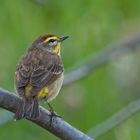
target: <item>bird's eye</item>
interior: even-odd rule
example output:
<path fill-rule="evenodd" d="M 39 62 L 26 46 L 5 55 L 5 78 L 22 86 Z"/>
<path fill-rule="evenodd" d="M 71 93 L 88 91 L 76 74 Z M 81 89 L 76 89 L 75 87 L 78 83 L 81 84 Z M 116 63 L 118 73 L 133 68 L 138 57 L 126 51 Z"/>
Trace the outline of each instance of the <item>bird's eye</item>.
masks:
<path fill-rule="evenodd" d="M 58 43 L 57 40 L 53 39 L 50 39 L 48 42 L 49 46 L 54 46 Z"/>

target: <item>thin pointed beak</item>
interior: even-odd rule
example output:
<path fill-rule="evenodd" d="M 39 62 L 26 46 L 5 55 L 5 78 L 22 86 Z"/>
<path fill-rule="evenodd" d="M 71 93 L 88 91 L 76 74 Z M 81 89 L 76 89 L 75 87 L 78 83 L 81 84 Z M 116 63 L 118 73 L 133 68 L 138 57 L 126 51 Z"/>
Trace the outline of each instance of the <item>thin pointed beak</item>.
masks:
<path fill-rule="evenodd" d="M 68 36 L 62 36 L 64 37 L 60 37 L 60 41 L 62 42 L 68 38 L 70 37 Z"/>

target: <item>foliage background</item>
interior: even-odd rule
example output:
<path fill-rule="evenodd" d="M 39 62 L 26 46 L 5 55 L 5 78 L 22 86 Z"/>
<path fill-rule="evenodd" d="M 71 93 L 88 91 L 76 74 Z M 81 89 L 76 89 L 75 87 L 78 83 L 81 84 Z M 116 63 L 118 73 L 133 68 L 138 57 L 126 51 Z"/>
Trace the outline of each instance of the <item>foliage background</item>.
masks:
<path fill-rule="evenodd" d="M 59 36 L 64 35 L 68 35 L 71 37 L 63 44 L 62 51 L 62 56 L 66 71 L 77 64 L 82 64 L 83 61 L 91 55 L 96 53 L 106 47 L 106 45 L 115 40 L 123 39 L 139 32 L 140 15 L 139 0 L 93 0 L 79 0 L 73 1 L 63 0 L 59 1 L 43 0 L 1 0 L 0 3 L 0 86 L 14 92 L 14 74 L 16 65 L 20 57 L 35 38 L 44 33 L 51 33 Z M 89 130 L 105 120 L 131 101 L 139 98 L 140 89 L 139 86 L 139 51 L 135 54 L 129 54 L 111 62 L 107 65 L 97 70 L 88 77 L 71 85 L 64 87 L 59 95 L 52 103 L 56 111 L 68 122 L 86 133 Z M 35 125 L 25 120 L 16 123 L 12 121 L 4 125 L 0 126 L 0 139 L 7 140 L 10 138 L 17 140 L 31 140 L 46 139 L 55 140 L 59 139 Z M 139 140 L 140 121 L 139 116 L 139 112 L 137 114 L 114 129 L 97 139 L 100 140 L 106 140 L 110 139 L 117 140 Z"/>

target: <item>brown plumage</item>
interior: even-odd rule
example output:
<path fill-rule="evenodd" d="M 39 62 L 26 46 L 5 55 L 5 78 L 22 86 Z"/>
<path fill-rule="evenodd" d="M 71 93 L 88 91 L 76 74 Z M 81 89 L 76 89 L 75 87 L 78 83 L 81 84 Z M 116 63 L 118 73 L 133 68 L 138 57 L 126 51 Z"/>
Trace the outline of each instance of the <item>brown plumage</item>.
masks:
<path fill-rule="evenodd" d="M 25 117 L 30 118 L 35 118 L 39 116 L 39 110 L 38 99 L 40 98 L 44 99 L 48 102 L 52 100 L 58 93 L 61 87 L 63 79 L 63 64 L 60 55 L 60 43 L 68 37 L 65 37 L 59 38 L 53 35 L 44 35 L 35 40 L 32 45 L 27 51 L 27 52 L 22 58 L 17 66 L 16 73 L 16 86 L 17 92 L 22 99 L 24 104 L 20 105 L 19 104 L 19 109 L 17 111 L 15 115 L 15 119 L 18 120 Z"/>

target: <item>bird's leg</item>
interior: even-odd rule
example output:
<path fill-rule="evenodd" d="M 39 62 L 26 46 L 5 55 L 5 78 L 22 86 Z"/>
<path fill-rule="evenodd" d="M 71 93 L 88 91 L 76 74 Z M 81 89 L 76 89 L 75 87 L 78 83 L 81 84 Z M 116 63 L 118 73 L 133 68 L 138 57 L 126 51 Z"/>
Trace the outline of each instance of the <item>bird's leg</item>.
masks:
<path fill-rule="evenodd" d="M 53 108 L 50 104 L 51 103 L 47 103 L 49 108 L 50 114 L 51 112 L 50 117 L 50 124 L 52 124 L 53 117 L 57 117 L 61 118 L 61 116 L 56 113 Z"/>
<path fill-rule="evenodd" d="M 51 113 L 52 118 L 54 116 L 62 118 L 61 117 L 61 116 L 56 113 L 50 103 L 48 103 L 49 110 Z"/>

